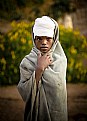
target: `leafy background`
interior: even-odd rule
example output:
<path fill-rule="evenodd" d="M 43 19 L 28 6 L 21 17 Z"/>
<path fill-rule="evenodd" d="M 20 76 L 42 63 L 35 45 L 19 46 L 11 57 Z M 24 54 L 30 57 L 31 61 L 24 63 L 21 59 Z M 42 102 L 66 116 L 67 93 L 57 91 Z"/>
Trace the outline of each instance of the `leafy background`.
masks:
<path fill-rule="evenodd" d="M 34 22 L 21 21 L 19 22 L 13 21 L 11 24 L 12 29 L 7 33 L 3 35 L 1 33 L 0 36 L 0 85 L 17 84 L 19 80 L 19 66 L 21 61 L 26 54 L 30 54 L 29 53 L 32 47 L 32 37 L 31 30 L 33 23 Z M 60 25 L 60 41 L 63 47 L 65 52 L 68 59 L 67 77 L 67 82 L 74 82 L 72 83 L 85 82 L 86 84 L 87 80 L 86 80 L 87 78 L 87 42 L 86 38 L 82 35 L 80 34 L 79 30 L 73 30 L 69 28 L 66 29 L 63 25 Z"/>

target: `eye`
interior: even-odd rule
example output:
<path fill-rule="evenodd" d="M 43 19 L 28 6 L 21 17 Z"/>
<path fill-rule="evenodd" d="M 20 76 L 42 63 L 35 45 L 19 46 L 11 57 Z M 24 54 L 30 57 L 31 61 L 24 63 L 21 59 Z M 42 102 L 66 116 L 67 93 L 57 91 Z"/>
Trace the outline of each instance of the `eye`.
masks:
<path fill-rule="evenodd" d="M 40 37 L 36 37 L 37 42 L 38 41 L 41 41 L 43 39 Z"/>
<path fill-rule="evenodd" d="M 50 37 L 45 38 L 48 40 L 46 41 L 49 41 L 53 39 Z"/>

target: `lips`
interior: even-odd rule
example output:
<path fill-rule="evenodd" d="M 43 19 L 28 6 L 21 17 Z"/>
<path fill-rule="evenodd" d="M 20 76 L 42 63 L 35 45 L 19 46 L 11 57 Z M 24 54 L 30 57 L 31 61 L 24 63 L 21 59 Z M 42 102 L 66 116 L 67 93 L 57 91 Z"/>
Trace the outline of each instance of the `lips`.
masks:
<path fill-rule="evenodd" d="M 47 51 L 48 49 L 48 47 L 40 47 L 40 50 L 43 51 Z"/>
<path fill-rule="evenodd" d="M 39 47 L 42 49 L 48 49 L 48 47 Z"/>

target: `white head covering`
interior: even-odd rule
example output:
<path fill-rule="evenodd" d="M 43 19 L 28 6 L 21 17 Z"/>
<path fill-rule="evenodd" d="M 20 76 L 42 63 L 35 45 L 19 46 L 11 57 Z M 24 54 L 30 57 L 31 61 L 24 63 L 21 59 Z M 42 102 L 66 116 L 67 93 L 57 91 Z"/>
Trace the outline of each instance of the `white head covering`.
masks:
<path fill-rule="evenodd" d="M 35 23 L 33 27 L 33 30 L 34 38 L 35 40 L 35 36 L 43 36 L 52 37 L 53 39 L 55 25 L 53 21 L 48 17 L 46 16 L 42 16 L 41 18 L 37 18 L 35 21 Z"/>

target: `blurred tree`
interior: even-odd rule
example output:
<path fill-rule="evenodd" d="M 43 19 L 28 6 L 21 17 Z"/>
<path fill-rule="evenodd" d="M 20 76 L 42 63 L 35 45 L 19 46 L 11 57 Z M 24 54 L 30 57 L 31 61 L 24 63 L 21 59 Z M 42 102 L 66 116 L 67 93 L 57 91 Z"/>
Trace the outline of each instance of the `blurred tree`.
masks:
<path fill-rule="evenodd" d="M 39 4 L 43 4 L 44 2 L 44 0 L 33 0 L 32 2 Z"/>
<path fill-rule="evenodd" d="M 19 7 L 24 6 L 25 6 L 27 1 L 25 0 L 16 0 L 17 4 Z"/>
<path fill-rule="evenodd" d="M 19 20 L 21 17 L 21 12 L 20 14 L 18 10 L 17 12 L 17 5 L 18 7 L 16 0 L 7 0 L 9 1 L 5 0 L 0 0 L 0 18 L 4 18 L 6 20 Z M 24 0 L 19 0 L 22 1 Z"/>
<path fill-rule="evenodd" d="M 56 20 L 60 17 L 65 13 L 68 12 L 66 13 L 70 13 L 74 11 L 75 11 L 75 7 L 72 3 L 71 0 L 55 0 L 53 4 L 51 5 L 49 15 L 50 13 L 52 17 Z"/>
<path fill-rule="evenodd" d="M 16 5 L 15 0 L 7 0 L 9 1 L 5 0 L 0 0 L 0 10 L 7 11 L 8 12 L 12 10 L 16 9 Z"/>

